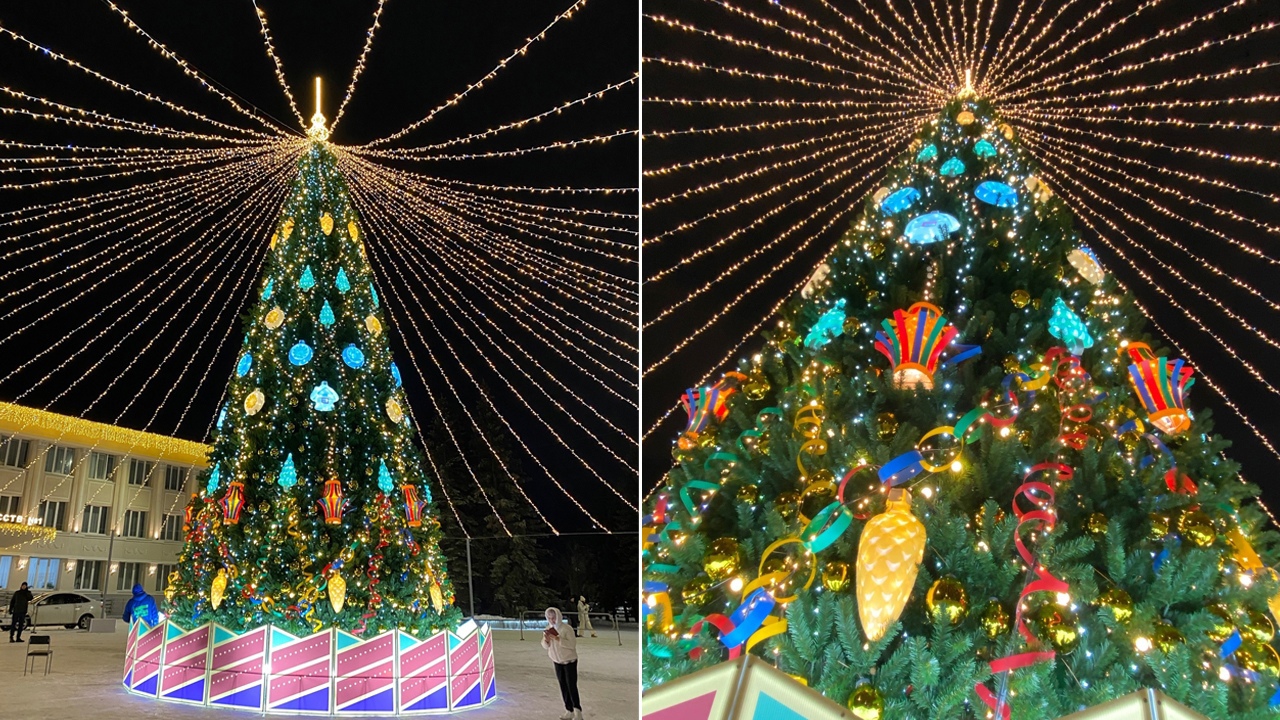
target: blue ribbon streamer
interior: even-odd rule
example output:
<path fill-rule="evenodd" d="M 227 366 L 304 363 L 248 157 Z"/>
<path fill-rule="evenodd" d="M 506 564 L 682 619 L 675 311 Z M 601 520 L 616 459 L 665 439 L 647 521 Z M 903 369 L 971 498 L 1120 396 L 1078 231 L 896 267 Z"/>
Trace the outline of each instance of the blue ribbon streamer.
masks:
<path fill-rule="evenodd" d="M 923 458 L 922 454 L 917 450 L 912 450 L 891 460 L 881 467 L 878 473 L 881 482 L 891 487 L 902 484 L 924 470 L 921 464 Z"/>
<path fill-rule="evenodd" d="M 960 352 L 947 358 L 939 364 L 939 367 L 945 367 L 958 364 L 981 353 L 982 349 L 981 345 L 965 345 L 956 343 L 954 346 Z"/>
<path fill-rule="evenodd" d="M 757 588 L 734 612 L 728 619 L 735 625 L 733 630 L 721 636 L 720 641 L 728 648 L 734 648 L 746 642 L 753 633 L 761 627 L 765 618 L 769 616 L 776 604 L 776 600 L 763 588 Z"/>
<path fill-rule="evenodd" d="M 1220 657 L 1225 658 L 1232 656 L 1242 645 L 1242 638 L 1237 628 L 1223 644 L 1220 649 Z"/>

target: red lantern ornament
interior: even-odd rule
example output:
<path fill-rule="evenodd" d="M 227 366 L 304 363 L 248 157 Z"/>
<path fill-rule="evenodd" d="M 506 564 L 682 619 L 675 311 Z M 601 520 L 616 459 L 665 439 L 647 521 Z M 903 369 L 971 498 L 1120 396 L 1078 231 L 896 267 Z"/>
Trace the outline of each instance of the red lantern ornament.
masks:
<path fill-rule="evenodd" d="M 1148 344 L 1134 341 L 1127 346 L 1127 351 L 1134 363 L 1129 368 L 1131 382 L 1146 410 L 1151 424 L 1170 435 L 1181 433 L 1188 429 L 1191 423 L 1185 408 L 1186 393 L 1194 383 L 1192 368 L 1185 365 L 1184 360 L 1153 356 Z"/>
<path fill-rule="evenodd" d="M 340 481 L 336 478 L 326 481 L 322 499 L 317 502 L 327 524 L 335 525 L 341 523 L 342 516 L 349 507 L 349 500 L 345 499 L 342 490 Z"/>
<path fill-rule="evenodd" d="M 224 510 L 224 520 L 230 524 L 237 524 L 239 520 L 241 512 L 245 505 L 244 492 L 244 484 L 238 481 L 234 481 L 229 484 L 226 495 L 219 502 L 219 506 Z"/>
<path fill-rule="evenodd" d="M 426 504 L 419 499 L 416 486 L 411 484 L 406 484 L 401 486 L 405 501 L 405 507 L 407 523 L 409 527 L 420 527 L 422 524 L 422 511 Z"/>

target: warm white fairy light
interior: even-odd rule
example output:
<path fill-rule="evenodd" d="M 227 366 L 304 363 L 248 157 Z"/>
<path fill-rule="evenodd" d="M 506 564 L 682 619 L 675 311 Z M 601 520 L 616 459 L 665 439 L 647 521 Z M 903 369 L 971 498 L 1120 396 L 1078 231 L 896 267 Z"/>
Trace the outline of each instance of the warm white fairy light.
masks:
<path fill-rule="evenodd" d="M 588 0 L 576 0 L 571 6 L 559 14 L 539 32 L 502 60 L 484 76 L 429 112 L 425 117 L 388 136 L 370 142 L 364 147 L 373 147 L 386 144 L 402 137 L 431 121 L 438 113 L 457 104 L 473 91 L 478 89 L 492 79 L 516 58 L 525 55 L 533 44 L 545 38 L 552 27 L 563 20 L 569 19 L 586 4 Z"/>
<path fill-rule="evenodd" d="M 364 71 L 368 55 L 371 49 L 375 34 L 380 25 L 379 20 L 387 0 L 378 0 L 371 25 L 366 34 L 366 39 L 356 63 L 351 79 L 333 120 L 329 127 L 330 134 L 332 133 L 343 116 L 346 108 L 352 97 L 359 79 Z"/>
<path fill-rule="evenodd" d="M 382 205 L 408 210 L 400 216 L 413 225 L 420 236 L 429 237 L 435 235 L 417 222 L 414 215 L 420 214 L 447 229 L 445 240 L 436 247 L 446 262 L 451 258 L 466 265 L 474 281 L 492 289 L 491 277 L 510 291 L 492 290 L 494 294 L 522 307 L 530 313 L 526 317 L 552 335 L 552 340 L 545 339 L 538 331 L 531 328 L 505 305 L 497 304 L 498 310 L 511 315 L 516 322 L 542 340 L 552 352 L 562 357 L 580 371 L 596 379 L 601 388 L 632 404 L 634 400 L 618 393 L 592 371 L 583 367 L 563 352 L 562 347 L 579 350 L 585 358 L 618 379 L 634 387 L 634 354 L 623 356 L 612 352 L 566 323 L 562 318 L 579 318 L 583 327 L 595 330 L 604 337 L 611 334 L 581 319 L 579 313 L 541 294 L 535 286 L 521 283 L 494 264 L 488 270 L 473 261 L 474 255 L 464 245 L 453 251 L 447 238 L 449 234 L 472 241 L 485 233 L 468 226 L 457 226 L 435 208 L 423 203 L 414 203 L 412 196 L 400 197 L 397 183 L 386 183 L 366 189 Z M 572 340 L 563 336 L 539 319 L 540 315 L 557 324 L 589 345 L 615 357 L 631 368 L 625 375 L 602 362 Z M 353 188 L 366 190 L 365 181 L 361 175 L 352 175 Z M 588 308 L 595 304 L 595 298 L 586 298 Z M 502 253 L 503 258 L 515 253 Z M 524 295 L 530 295 L 533 299 L 527 300 Z"/>
<path fill-rule="evenodd" d="M 478 159 L 521 156 L 535 153 L 574 149 L 581 147 L 601 144 L 638 135 L 636 130 L 618 130 L 572 140 L 554 141 L 540 145 L 513 149 L 469 153 L 435 154 L 413 150 L 371 150 L 356 148 L 349 148 L 352 153 L 368 157 L 396 158 L 423 161 L 465 161 Z"/>
<path fill-rule="evenodd" d="M 308 126 L 299 109 L 284 74 L 282 62 L 275 51 L 273 42 L 267 22 L 265 12 L 258 7 L 257 0 L 252 0 L 264 45 L 265 50 L 272 63 L 278 83 L 289 105 L 297 120 L 300 129 Z"/>

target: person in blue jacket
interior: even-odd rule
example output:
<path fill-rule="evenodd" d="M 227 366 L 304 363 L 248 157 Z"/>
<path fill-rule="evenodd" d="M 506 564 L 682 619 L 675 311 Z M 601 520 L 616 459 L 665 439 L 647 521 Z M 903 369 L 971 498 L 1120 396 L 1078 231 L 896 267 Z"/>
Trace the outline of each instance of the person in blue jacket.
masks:
<path fill-rule="evenodd" d="M 146 593 L 141 584 L 134 584 L 133 589 L 133 596 L 125 605 L 123 618 L 126 623 L 130 623 L 135 619 L 145 621 L 148 626 L 154 627 L 159 621 L 157 605 L 154 599 Z"/>

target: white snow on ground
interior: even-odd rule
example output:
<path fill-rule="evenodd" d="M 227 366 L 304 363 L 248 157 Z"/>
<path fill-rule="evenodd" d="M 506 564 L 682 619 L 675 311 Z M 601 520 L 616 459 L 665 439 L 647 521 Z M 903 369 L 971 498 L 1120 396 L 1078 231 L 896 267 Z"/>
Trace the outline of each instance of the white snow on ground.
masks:
<path fill-rule="evenodd" d="M 258 714 L 149 700 L 126 693 L 121 684 L 126 636 L 124 625 L 119 623 L 115 635 L 59 629 L 40 630 L 50 635 L 54 653 L 50 675 L 43 677 L 43 658 L 34 658 L 37 674 L 22 677 L 26 644 L 8 644 L 7 633 L 0 635 L 0 716 L 17 720 L 140 720 L 147 718 L 217 720 L 245 719 Z M 538 641 L 538 634 L 526 631 L 523 643 L 516 631 L 494 630 L 495 657 L 499 698 L 484 708 L 457 713 L 459 720 L 555 719 L 564 711 L 551 663 Z M 579 638 L 579 686 L 585 717 L 600 720 L 630 720 L 639 717 L 638 664 L 638 632 L 624 630 L 620 647 L 613 632 L 600 632 L 599 638 Z M 274 715 L 270 718 L 300 717 Z"/>

